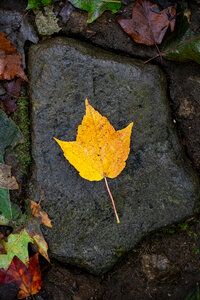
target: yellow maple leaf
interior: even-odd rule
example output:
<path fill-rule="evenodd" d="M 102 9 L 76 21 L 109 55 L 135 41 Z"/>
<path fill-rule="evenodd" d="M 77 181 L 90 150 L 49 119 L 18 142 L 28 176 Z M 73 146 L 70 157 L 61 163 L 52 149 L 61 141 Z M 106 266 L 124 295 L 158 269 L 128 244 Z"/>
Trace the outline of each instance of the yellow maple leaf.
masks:
<path fill-rule="evenodd" d="M 98 181 L 104 179 L 113 203 L 114 209 L 116 214 L 114 203 L 107 182 L 106 177 L 113 178 L 117 177 L 125 167 L 130 150 L 130 137 L 133 123 L 129 124 L 126 128 L 116 131 L 107 118 L 103 116 L 90 105 L 87 99 L 85 101 L 86 109 L 86 113 L 82 121 L 82 124 L 78 126 L 78 131 L 76 141 L 70 142 L 62 141 L 54 138 L 58 143 L 62 149 L 67 160 L 78 170 L 81 177 L 91 181 Z M 117 215 L 116 215 L 118 222 L 120 221 Z"/>

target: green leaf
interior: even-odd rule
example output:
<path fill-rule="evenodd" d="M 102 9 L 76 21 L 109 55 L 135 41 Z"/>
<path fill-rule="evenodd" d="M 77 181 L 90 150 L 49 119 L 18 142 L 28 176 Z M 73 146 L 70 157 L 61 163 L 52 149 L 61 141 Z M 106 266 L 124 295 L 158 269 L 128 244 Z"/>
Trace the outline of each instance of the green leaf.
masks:
<path fill-rule="evenodd" d="M 53 3 L 55 1 L 51 0 L 29 0 L 28 2 L 28 6 L 26 7 L 27 11 L 29 9 L 36 8 L 41 6 L 45 6 Z"/>
<path fill-rule="evenodd" d="M 8 237 L 8 242 L 2 241 L 2 244 L 7 253 L 8 254 L 1 254 L 0 257 L 0 268 L 7 270 L 14 256 L 16 256 L 26 265 L 29 259 L 28 248 L 28 243 L 33 242 L 31 238 L 25 229 L 18 234 L 10 234 Z"/>
<path fill-rule="evenodd" d="M 10 200 L 9 191 L 5 189 L 0 189 L 0 214 L 4 216 L 7 220 L 12 220 L 12 213 L 11 204 Z M 4 225 L 6 224 L 1 224 L 0 222 L 0 225 Z"/>
<path fill-rule="evenodd" d="M 40 229 L 40 224 L 37 219 L 33 218 L 31 218 L 19 234 L 11 234 L 8 236 L 8 240 L 6 243 L 3 239 L 1 242 L 7 254 L 0 254 L 0 268 L 7 270 L 14 256 L 17 256 L 22 262 L 26 264 L 27 263 L 29 259 L 28 248 L 28 243 L 33 243 L 39 252 L 49 261 L 48 252 L 47 254 L 48 246 L 44 238 Z"/>
<path fill-rule="evenodd" d="M 107 10 L 111 10 L 113 12 L 111 13 L 116 13 L 119 8 L 120 10 L 121 5 L 121 1 L 107 0 L 99 0 L 93 1 L 95 0 L 70 0 L 71 3 L 76 7 L 80 9 L 85 10 L 88 12 L 89 20 L 88 18 L 87 22 L 90 23 L 97 19 L 103 12 Z"/>
<path fill-rule="evenodd" d="M 186 16 L 183 20 L 182 24 L 179 25 L 180 29 L 179 28 L 179 32 L 176 33 L 176 38 L 172 39 L 173 40 L 166 45 L 162 50 L 162 54 L 165 59 L 176 61 L 183 62 L 192 60 L 198 63 L 200 63 L 200 36 L 195 36 L 195 34 L 190 30 L 188 22 Z"/>
<path fill-rule="evenodd" d="M 7 147 L 14 147 L 23 137 L 20 131 L 14 122 L 9 118 L 7 116 L 1 109 L 0 111 L 0 163 L 4 163 L 4 154 Z M 13 218 L 14 213 L 11 204 L 10 200 L 9 191 L 5 189 L 0 189 L 0 225 L 8 225 L 9 221 L 11 221 Z"/>
<path fill-rule="evenodd" d="M 9 191 L 5 189 L 0 189 L 0 221 L 0 225 L 11 225 L 11 222 L 9 221 L 15 220 L 20 216 L 21 212 L 20 208 L 15 204 L 10 202 L 10 198 Z M 1 216 L 2 217 L 4 218 L 1 219 Z"/>
<path fill-rule="evenodd" d="M 40 229 L 40 225 L 39 221 L 35 218 L 31 218 L 26 227 L 26 229 L 29 235 L 32 239 L 33 242 L 37 249 L 40 253 L 46 259 L 50 262 L 47 251 L 48 250 L 48 246 L 46 242 Z"/>
<path fill-rule="evenodd" d="M 13 119 L 8 118 L 6 114 L 1 110 L 0 111 L 0 163 L 4 163 L 3 159 L 5 151 L 6 148 L 10 146 L 11 147 L 17 146 L 15 145 L 18 144 L 20 139 L 24 138 L 23 137 L 20 131 L 16 125 L 12 120 Z"/>

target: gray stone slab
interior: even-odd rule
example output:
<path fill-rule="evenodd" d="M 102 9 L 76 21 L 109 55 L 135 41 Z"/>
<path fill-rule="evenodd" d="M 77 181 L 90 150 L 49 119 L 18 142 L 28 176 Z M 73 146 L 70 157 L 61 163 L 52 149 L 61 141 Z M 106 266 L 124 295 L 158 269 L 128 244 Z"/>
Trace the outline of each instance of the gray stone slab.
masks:
<path fill-rule="evenodd" d="M 184 156 L 171 119 L 166 92 L 166 84 L 164 75 L 157 66 L 143 64 L 139 61 L 109 53 L 68 38 L 53 38 L 31 47 L 29 54 L 30 95 L 32 106 L 32 154 L 34 162 L 31 186 L 31 197 L 35 200 L 40 199 L 42 185 L 45 190 L 45 198 L 42 205 L 53 221 L 53 229 L 44 228 L 43 231 L 49 245 L 50 254 L 61 262 L 73 264 L 82 267 L 95 274 L 100 274 L 110 269 L 125 252 L 133 248 L 142 236 L 153 230 L 181 220 L 192 215 L 196 201 L 199 197 L 199 183 L 188 162 Z M 110 199 L 103 181 L 97 182 L 91 182 L 83 179 L 64 157 L 62 151 L 52 137 L 68 141 L 75 141 L 77 129 L 85 113 L 85 105 L 84 101 L 86 97 L 94 108 L 107 117 L 116 130 L 123 128 L 134 120 L 134 125 L 131 141 L 131 151 L 125 168 L 117 178 L 108 180 L 114 197 L 121 223 L 117 224 Z"/>

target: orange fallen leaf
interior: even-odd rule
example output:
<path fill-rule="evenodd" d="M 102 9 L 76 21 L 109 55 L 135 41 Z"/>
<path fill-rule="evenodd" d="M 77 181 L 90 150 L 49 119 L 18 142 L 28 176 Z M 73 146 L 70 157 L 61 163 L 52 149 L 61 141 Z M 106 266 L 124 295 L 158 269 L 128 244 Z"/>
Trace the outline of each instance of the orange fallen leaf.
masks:
<path fill-rule="evenodd" d="M 52 226 L 50 218 L 49 218 L 47 213 L 41 208 L 40 204 L 35 202 L 36 201 L 30 200 L 29 200 L 31 204 L 31 212 L 33 216 L 34 216 L 38 219 L 41 224 L 43 224 L 48 227 L 52 228 Z"/>
<path fill-rule="evenodd" d="M 31 257 L 29 261 L 28 268 L 25 265 L 19 258 L 15 256 L 12 261 L 10 265 L 8 270 L 0 269 L 0 278 L 1 284 L 5 283 L 4 284 L 12 282 L 16 282 L 16 285 L 20 290 L 18 294 L 18 299 L 22 299 L 38 293 L 40 291 L 42 283 L 41 276 L 40 265 L 39 267 L 38 253 L 35 254 L 35 255 Z"/>
<path fill-rule="evenodd" d="M 30 199 L 26 199 L 30 202 L 30 205 L 31 213 L 34 218 L 30 218 L 30 219 L 26 227 L 26 229 L 34 244 L 40 253 L 41 254 L 50 262 L 48 255 L 48 246 L 44 238 L 40 229 L 40 224 L 42 224 L 46 226 L 51 228 L 53 227 L 47 213 L 41 208 L 40 204 L 44 195 L 44 190 L 42 187 L 42 194 L 40 199 L 38 203 Z"/>
<path fill-rule="evenodd" d="M 51 228 L 53 227 L 51 223 L 51 222 L 50 218 L 49 218 L 47 213 L 41 208 L 40 204 L 43 198 L 44 194 L 44 190 L 41 186 L 42 194 L 40 198 L 39 203 L 37 203 L 34 201 L 30 199 L 28 199 L 30 202 L 31 214 L 38 219 L 39 223 Z"/>
<path fill-rule="evenodd" d="M 160 44 L 161 43 L 166 32 L 169 26 L 173 32 L 175 25 L 175 19 L 176 11 L 175 7 L 171 6 L 167 8 L 160 11 L 158 5 L 151 2 L 147 0 L 137 0 L 135 7 L 133 7 L 132 15 L 132 19 L 118 19 L 119 23 L 125 32 L 132 37 L 135 42 L 139 43 L 143 43 L 149 46 L 156 44 Z"/>
<path fill-rule="evenodd" d="M 67 160 L 78 170 L 81 177 L 91 181 L 97 181 L 104 179 L 110 196 L 112 201 L 118 224 L 119 220 L 115 207 L 114 201 L 109 189 L 106 177 L 113 178 L 117 177 L 125 167 L 130 150 L 130 139 L 133 123 L 129 124 L 126 128 L 116 131 L 107 118 L 103 116 L 90 105 L 87 98 L 85 102 L 86 106 L 86 114 L 83 119 L 81 125 L 79 125 L 76 141 L 70 142 L 61 141 L 55 138 L 62 149 Z"/>
<path fill-rule="evenodd" d="M 0 80 L 10 80 L 12 79 L 16 76 L 21 78 L 26 81 L 28 81 L 28 79 L 24 72 L 22 64 L 22 60 L 17 50 L 14 46 L 12 46 L 10 41 L 7 39 L 5 34 L 0 32 Z"/>

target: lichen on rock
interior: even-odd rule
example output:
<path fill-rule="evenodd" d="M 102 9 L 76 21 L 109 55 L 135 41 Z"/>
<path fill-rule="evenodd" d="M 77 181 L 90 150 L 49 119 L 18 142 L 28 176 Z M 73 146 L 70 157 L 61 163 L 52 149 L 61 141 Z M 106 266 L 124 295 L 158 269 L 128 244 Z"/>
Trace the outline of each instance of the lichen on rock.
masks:
<path fill-rule="evenodd" d="M 44 7 L 44 14 L 43 11 L 38 9 L 33 9 L 34 13 L 36 14 L 35 21 L 38 31 L 40 35 L 47 36 L 51 35 L 60 31 L 61 29 L 58 25 L 58 20 L 56 16 L 53 11 L 53 5 L 49 5 Z"/>

